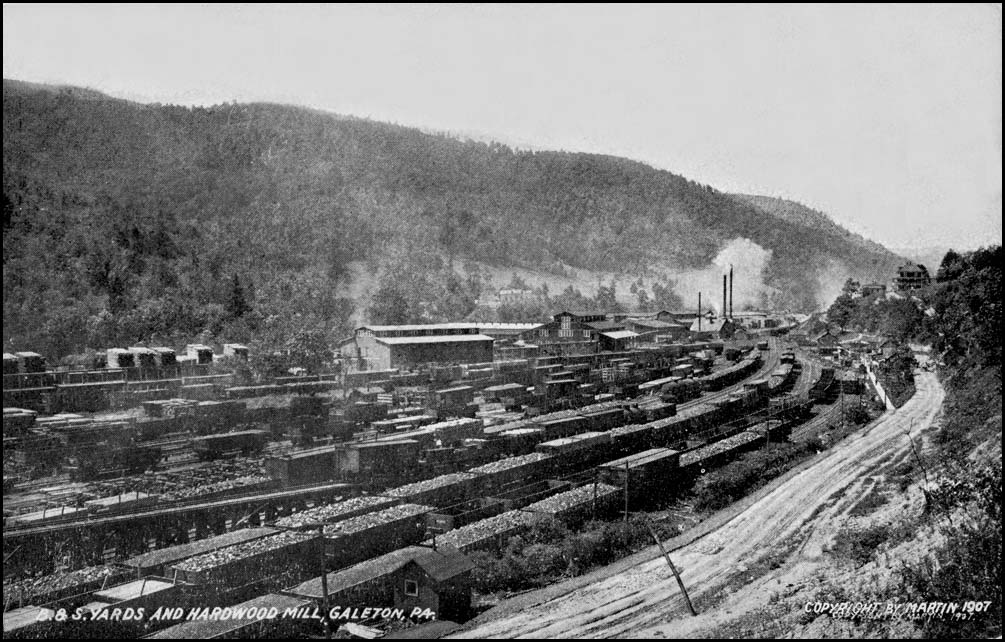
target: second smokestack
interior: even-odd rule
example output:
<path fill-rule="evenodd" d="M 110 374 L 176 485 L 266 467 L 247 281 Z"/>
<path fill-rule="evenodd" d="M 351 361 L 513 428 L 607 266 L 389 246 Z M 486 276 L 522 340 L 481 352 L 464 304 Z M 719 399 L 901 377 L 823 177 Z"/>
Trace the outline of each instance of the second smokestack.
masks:
<path fill-rule="evenodd" d="M 729 278 L 729 318 L 732 319 L 733 317 L 733 267 L 734 266 L 730 265 Z"/>
<path fill-rule="evenodd" d="M 726 318 L 727 312 L 727 277 L 724 273 L 723 278 L 722 303 L 721 314 L 722 318 Z"/>

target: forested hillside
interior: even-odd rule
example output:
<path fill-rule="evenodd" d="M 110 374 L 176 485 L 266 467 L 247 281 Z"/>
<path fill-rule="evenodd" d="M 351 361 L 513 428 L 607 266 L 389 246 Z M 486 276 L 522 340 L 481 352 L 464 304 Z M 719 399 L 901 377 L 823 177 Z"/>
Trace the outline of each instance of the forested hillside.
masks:
<path fill-rule="evenodd" d="M 295 107 L 259 104 L 194 108 L 130 103 L 85 90 L 48 87 L 4 80 L 4 341 L 8 349 L 33 349 L 55 358 L 84 350 L 145 341 L 178 343 L 197 338 L 257 339 L 272 348 L 330 341 L 346 333 L 350 314 L 364 312 L 371 303 L 350 296 L 358 275 L 380 276 L 383 303 L 405 300 L 410 320 L 461 318 L 472 312 L 484 283 L 461 263 L 558 271 L 570 268 L 642 275 L 656 266 L 670 271 L 706 268 L 725 244 L 745 238 L 772 253 L 763 275 L 775 306 L 807 311 L 826 303 L 819 295 L 823 283 L 847 277 L 886 279 L 898 260 L 890 253 L 837 232 L 785 219 L 684 178 L 625 159 L 559 152 L 530 152 Z"/>
<path fill-rule="evenodd" d="M 754 195 L 735 195 L 737 199 L 755 206 L 760 209 L 779 218 L 804 227 L 815 230 L 822 234 L 843 238 L 850 244 L 861 248 L 866 251 L 881 254 L 888 252 L 886 248 L 875 242 L 853 233 L 841 227 L 825 214 L 794 201 L 771 197 Z"/>

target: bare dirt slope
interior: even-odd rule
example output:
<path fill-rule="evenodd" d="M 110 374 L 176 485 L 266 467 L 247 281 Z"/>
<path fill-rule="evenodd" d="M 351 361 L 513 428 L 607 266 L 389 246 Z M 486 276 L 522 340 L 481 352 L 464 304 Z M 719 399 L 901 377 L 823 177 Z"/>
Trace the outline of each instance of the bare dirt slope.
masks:
<path fill-rule="evenodd" d="M 771 569 L 782 569 L 770 578 L 772 592 L 811 578 L 825 547 L 848 517 L 849 511 L 872 487 L 877 478 L 912 455 L 905 432 L 931 424 L 939 413 L 945 393 L 933 373 L 916 373 L 917 394 L 903 406 L 820 456 L 818 460 L 753 504 L 721 528 L 671 554 L 701 614 L 692 618 L 663 558 L 654 558 L 551 598 L 500 619 L 484 623 L 458 636 L 482 638 L 672 637 L 700 635 L 763 604 L 767 589 L 758 591 L 759 577 Z M 749 603 L 732 599 L 719 604 L 724 595 L 744 584 Z"/>

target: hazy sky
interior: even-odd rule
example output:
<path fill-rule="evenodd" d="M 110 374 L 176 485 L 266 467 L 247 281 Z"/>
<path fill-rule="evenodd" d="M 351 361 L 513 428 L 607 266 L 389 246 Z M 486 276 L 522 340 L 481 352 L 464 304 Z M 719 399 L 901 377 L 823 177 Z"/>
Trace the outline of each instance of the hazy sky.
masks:
<path fill-rule="evenodd" d="M 3 10 L 3 77 L 80 85 L 134 100 L 192 104 L 261 100 L 307 105 L 342 113 L 499 140 L 518 146 L 616 154 L 640 160 L 723 190 L 784 196 L 822 210 L 855 231 L 893 247 L 951 246 L 965 248 L 1002 241 L 1002 11 L 1000 5 L 942 6 L 606 6 L 265 6 L 5 6 Z"/>

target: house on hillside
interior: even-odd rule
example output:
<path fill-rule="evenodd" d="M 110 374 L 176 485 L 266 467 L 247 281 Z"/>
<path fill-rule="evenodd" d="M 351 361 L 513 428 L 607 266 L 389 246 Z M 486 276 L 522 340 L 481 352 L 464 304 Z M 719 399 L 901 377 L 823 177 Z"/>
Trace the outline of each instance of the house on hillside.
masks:
<path fill-rule="evenodd" d="M 930 284 L 931 278 L 927 269 L 924 265 L 914 263 L 910 261 L 897 269 L 897 277 L 893 280 L 898 291 L 903 292 L 922 288 Z"/>
<path fill-rule="evenodd" d="M 840 341 L 840 337 L 829 329 L 828 329 L 813 338 L 813 342 L 821 354 L 832 354 L 837 351 Z"/>
<path fill-rule="evenodd" d="M 887 287 L 885 284 L 875 283 L 870 283 L 862 286 L 860 291 L 862 296 L 867 298 L 874 296 L 885 297 L 887 292 Z"/>
<path fill-rule="evenodd" d="M 505 288 L 498 291 L 498 297 L 501 304 L 507 304 L 511 305 L 520 303 L 531 300 L 535 297 L 534 291 L 530 289 L 516 288 Z"/>

